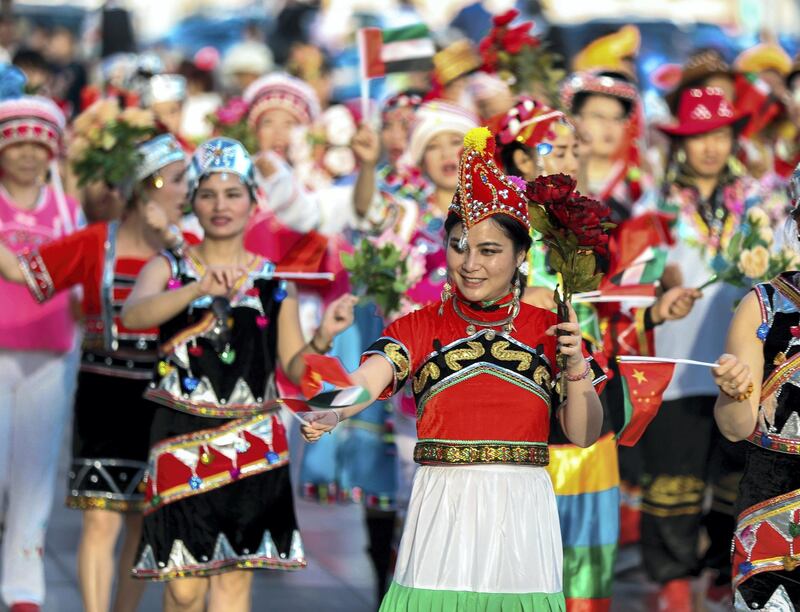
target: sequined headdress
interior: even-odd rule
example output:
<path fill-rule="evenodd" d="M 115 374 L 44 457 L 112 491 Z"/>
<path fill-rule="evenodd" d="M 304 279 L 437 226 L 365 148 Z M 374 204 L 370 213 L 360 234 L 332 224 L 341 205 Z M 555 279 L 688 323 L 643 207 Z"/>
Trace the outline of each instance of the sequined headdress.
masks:
<path fill-rule="evenodd" d="M 253 163 L 247 151 L 239 141 L 223 137 L 218 137 L 207 141 L 198 147 L 193 156 L 188 171 L 189 193 L 189 200 L 192 201 L 202 179 L 213 173 L 229 173 L 237 175 L 252 193 L 255 189 L 255 176 Z"/>
<path fill-rule="evenodd" d="M 529 231 L 528 201 L 525 195 L 525 182 L 518 177 L 507 176 L 498 168 L 494 160 L 495 146 L 494 136 L 487 127 L 479 127 L 471 130 L 466 134 L 459 169 L 459 183 L 449 209 L 461 217 L 463 230 L 459 246 L 465 246 L 469 229 L 489 217 L 499 214 L 505 214 L 515 219 Z"/>
<path fill-rule="evenodd" d="M 161 134 L 137 146 L 137 150 L 142 156 L 142 161 L 137 167 L 134 177 L 137 182 L 142 180 L 168 165 L 177 161 L 184 161 L 186 156 L 185 152 L 173 135 L 169 134 Z"/>
<path fill-rule="evenodd" d="M 0 64 L 0 148 L 20 142 L 36 142 L 46 147 L 52 157 L 59 153 L 66 121 L 62 112 L 52 100 L 46 97 L 22 95 L 26 79 L 23 73 L 14 66 Z"/>

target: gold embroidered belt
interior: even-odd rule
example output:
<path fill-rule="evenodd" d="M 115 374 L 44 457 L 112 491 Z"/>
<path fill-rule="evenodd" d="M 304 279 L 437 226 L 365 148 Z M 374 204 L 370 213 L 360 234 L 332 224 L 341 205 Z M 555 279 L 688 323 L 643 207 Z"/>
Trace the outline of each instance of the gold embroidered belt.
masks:
<path fill-rule="evenodd" d="M 549 451 L 546 444 L 506 442 L 470 442 L 426 441 L 422 440 L 416 444 L 414 452 L 414 461 L 421 464 L 430 463 L 453 464 L 518 464 L 539 466 L 543 467 L 549 465 Z"/>

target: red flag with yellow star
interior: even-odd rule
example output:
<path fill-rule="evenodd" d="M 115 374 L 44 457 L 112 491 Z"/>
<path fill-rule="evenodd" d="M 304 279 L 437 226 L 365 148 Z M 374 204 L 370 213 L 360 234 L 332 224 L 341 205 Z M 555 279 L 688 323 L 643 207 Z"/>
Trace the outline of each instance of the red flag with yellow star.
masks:
<path fill-rule="evenodd" d="M 672 378 L 674 371 L 675 363 L 669 362 L 638 362 L 633 358 L 620 357 L 618 360 L 625 400 L 625 423 L 618 435 L 618 444 L 625 446 L 632 446 L 636 444 L 646 428 L 656 415 L 662 402 L 662 397 Z"/>
<path fill-rule="evenodd" d="M 325 355 L 311 354 L 304 354 L 303 358 L 306 368 L 300 383 L 301 391 L 306 398 L 311 398 L 321 392 L 323 388 L 323 383 L 328 383 L 339 389 L 351 387 L 353 383 L 348 373 L 337 358 Z"/>

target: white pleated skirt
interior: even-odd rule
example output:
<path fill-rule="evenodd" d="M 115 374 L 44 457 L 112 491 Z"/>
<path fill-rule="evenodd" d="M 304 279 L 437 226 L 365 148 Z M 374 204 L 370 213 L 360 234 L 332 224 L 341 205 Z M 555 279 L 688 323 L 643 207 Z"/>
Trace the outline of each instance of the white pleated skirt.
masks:
<path fill-rule="evenodd" d="M 405 527 L 400 545 L 393 584 L 382 605 L 381 611 L 464 610 L 504 609 L 525 610 L 563 610 L 562 579 L 562 548 L 557 510 L 551 480 L 544 468 L 528 466 L 486 465 L 463 466 L 421 466 L 416 472 Z"/>

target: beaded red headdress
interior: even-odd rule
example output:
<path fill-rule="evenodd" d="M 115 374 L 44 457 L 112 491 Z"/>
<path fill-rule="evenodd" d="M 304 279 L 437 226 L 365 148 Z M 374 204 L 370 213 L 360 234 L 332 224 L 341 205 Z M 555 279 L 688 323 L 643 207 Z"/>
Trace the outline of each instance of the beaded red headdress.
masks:
<path fill-rule="evenodd" d="M 521 178 L 505 175 L 497 166 L 494 160 L 495 146 L 494 136 L 488 128 L 481 127 L 470 130 L 465 136 L 459 171 L 459 183 L 450 207 L 462 220 L 463 232 L 460 245 L 465 246 L 468 229 L 492 215 L 505 214 L 515 219 L 529 231 L 528 201 L 525 195 L 525 183 Z"/>

